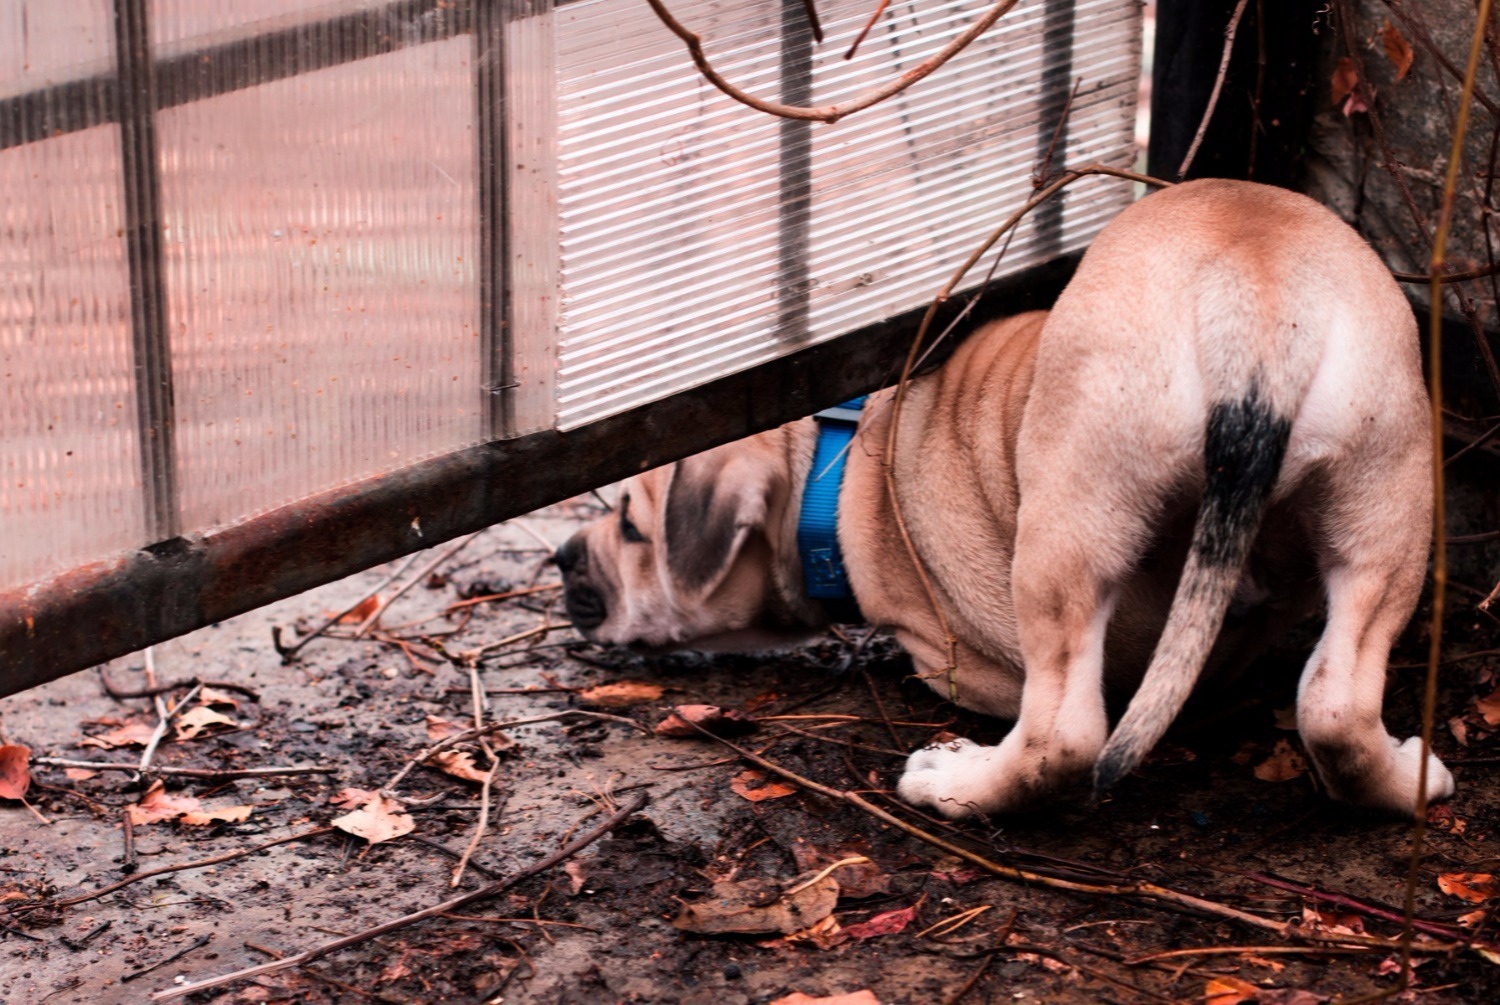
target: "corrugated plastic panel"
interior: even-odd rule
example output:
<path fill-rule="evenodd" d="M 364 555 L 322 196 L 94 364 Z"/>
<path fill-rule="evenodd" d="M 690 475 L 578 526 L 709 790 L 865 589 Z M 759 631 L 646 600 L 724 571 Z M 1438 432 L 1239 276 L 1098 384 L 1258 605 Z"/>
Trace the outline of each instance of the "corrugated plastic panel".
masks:
<path fill-rule="evenodd" d="M 0 586 L 11 585 L 144 543 L 140 461 L 136 436 L 127 273 L 124 247 L 119 130 L 114 126 L 90 128 L 34 143 L 13 145 L 37 123 L 0 121 L 0 450 Z M 108 3 L 10 2 L 0 3 L 0 98 L 110 70 L 113 60 Z M 71 113 L 48 99 L 39 111 L 46 123 L 66 121 Z"/>
<path fill-rule="evenodd" d="M 176 392 L 177 454 L 183 527 L 196 532 L 482 440 L 478 331 L 475 112 L 471 37 L 461 35 L 172 107 L 159 113 L 168 300 Z M 330 5 L 313 3 L 165 0 L 156 6 L 158 36 L 175 40 L 203 27 L 238 28 L 298 7 L 326 14 Z"/>
<path fill-rule="evenodd" d="M 783 215 L 783 182 L 795 172 L 782 147 L 786 125 L 731 101 L 698 78 L 680 45 L 644 6 L 584 0 L 558 9 L 560 206 L 563 292 L 558 380 L 559 424 L 572 428 L 925 303 L 983 236 L 1030 196 L 1032 171 L 1067 93 L 1043 72 L 1072 31 L 1070 79 L 1082 80 L 1054 166 L 1098 161 L 1127 168 L 1134 159 L 1132 124 L 1139 59 L 1139 6 L 1130 0 L 1082 0 L 1068 23 L 1036 4 L 1020 6 L 938 73 L 895 97 L 833 125 L 793 125 L 810 132 L 810 203 Z M 819 3 L 827 40 L 812 55 L 813 103 L 829 103 L 861 93 L 927 57 L 989 5 L 975 0 L 938 7 L 895 4 L 852 61 L 840 57 L 869 14 L 869 3 Z M 704 36 L 711 59 L 726 77 L 749 92 L 775 99 L 781 78 L 778 6 L 685 0 L 672 6 L 682 23 Z M 1129 183 L 1099 179 L 1073 187 L 1045 234 L 1030 220 L 1014 235 L 1001 275 L 1083 246 L 1130 198 Z M 788 312 L 805 288 L 806 310 Z"/>

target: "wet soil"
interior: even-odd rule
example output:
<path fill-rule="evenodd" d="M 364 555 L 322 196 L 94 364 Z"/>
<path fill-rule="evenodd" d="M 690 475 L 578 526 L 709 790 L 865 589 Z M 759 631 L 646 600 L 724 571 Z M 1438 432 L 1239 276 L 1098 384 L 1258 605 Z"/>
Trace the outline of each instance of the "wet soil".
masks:
<path fill-rule="evenodd" d="M 1005 725 L 956 712 L 923 684 L 889 640 L 831 637 L 775 655 L 645 659 L 585 645 L 564 627 L 555 590 L 469 606 L 470 615 L 437 616 L 454 601 L 550 582 L 538 536 L 556 542 L 599 509 L 583 498 L 482 534 L 383 614 L 382 623 L 414 644 L 319 638 L 286 664 L 271 644 L 272 627 L 312 626 L 367 594 L 400 566 L 374 570 L 156 648 L 157 679 L 212 678 L 254 690 L 215 709 L 234 721 L 160 747 L 155 766 L 223 769 L 313 764 L 331 773 L 241 780 L 166 778 L 166 796 L 196 796 L 208 810 L 251 805 L 248 819 L 194 826 L 172 821 L 131 826 L 136 864 L 126 863 L 122 809 L 142 798 L 142 783 L 123 771 L 71 779 L 58 767 L 36 767 L 30 805 L 0 800 L 0 1004 L 146 1002 L 153 993 L 296 953 L 442 901 L 479 817 L 481 785 L 421 765 L 398 786 L 416 830 L 380 844 L 323 827 L 348 810 L 330 802 L 344 788 L 378 789 L 430 742 L 430 716 L 467 726 L 474 716 L 468 671 L 442 658 L 531 632 L 486 654 L 479 674 L 488 696 L 487 722 L 590 707 L 578 690 L 625 679 L 661 687 L 661 696 L 609 712 L 652 726 L 676 703 L 710 703 L 775 718 L 739 742 L 826 786 L 864 791 L 873 803 L 998 862 L 1119 885 L 1147 880 L 1273 920 L 1394 935 L 1400 925 L 1314 896 L 1308 890 L 1401 909 L 1412 826 L 1335 807 L 1296 762 L 1296 737 L 1282 715 L 1311 636 L 1283 647 L 1236 690 L 1200 701 L 1194 719 L 1099 806 L 1070 801 L 1026 817 L 952 827 L 905 812 L 886 795 L 907 752 L 943 730 L 993 741 Z M 1201 1001 L 1217 986 L 1236 1000 L 1306 1004 L 1392 988 L 1390 951 L 1323 952 L 1250 926 L 1129 896 L 1077 893 L 989 877 L 855 807 L 805 790 L 754 800 L 764 782 L 715 741 L 656 737 L 616 722 L 579 720 L 515 726 L 499 756 L 489 828 L 473 855 L 475 867 L 502 878 L 546 856 L 642 790 L 647 806 L 573 859 L 490 899 L 292 968 L 189 996 L 195 1002 L 770 1003 L 798 991 L 816 998 L 868 989 L 879 1003 Z M 1500 795 L 1491 780 L 1500 749 L 1483 715 L 1500 663 L 1492 654 L 1449 665 L 1441 683 L 1436 748 L 1458 775 L 1459 795 L 1435 815 L 1416 889 L 1418 915 L 1500 941 L 1488 903 L 1443 893 L 1439 875 L 1500 872 Z M 140 747 L 105 750 L 81 744 L 130 720 L 155 722 L 149 699 L 111 699 L 92 671 L 0 701 L 0 739 L 52 757 L 135 764 Z M 834 920 L 804 934 L 698 935 L 673 927 L 683 903 L 703 902 L 715 881 L 790 883 L 808 868 L 858 854 L 874 865 L 847 866 Z M 1413 1001 L 1476 1002 L 1500 1000 L 1500 969 L 1472 949 L 1421 961 Z M 232 862 L 157 875 L 68 907 L 58 904 L 137 874 L 316 830 L 320 832 Z M 1446 644 L 1453 657 L 1489 648 L 1495 625 L 1459 596 Z M 1417 728 L 1421 670 L 1392 671 L 1386 718 L 1400 737 Z M 140 655 L 103 668 L 116 690 L 145 686 Z M 1421 625 L 1409 629 L 1392 661 L 1399 666 L 1423 658 Z M 460 889 L 487 881 L 469 870 Z"/>

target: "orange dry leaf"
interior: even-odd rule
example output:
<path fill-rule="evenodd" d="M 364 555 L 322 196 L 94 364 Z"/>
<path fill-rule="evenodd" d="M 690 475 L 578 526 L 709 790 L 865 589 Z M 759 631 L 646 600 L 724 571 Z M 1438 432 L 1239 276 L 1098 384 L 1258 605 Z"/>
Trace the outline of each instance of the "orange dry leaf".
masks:
<path fill-rule="evenodd" d="M 193 796 L 174 796 L 166 793 L 164 783 L 159 779 L 151 785 L 138 803 L 127 808 L 128 815 L 132 824 L 139 826 L 176 818 L 184 814 L 201 810 L 201 802 Z"/>
<path fill-rule="evenodd" d="M 1332 105 L 1343 104 L 1343 114 L 1347 117 L 1357 112 L 1369 111 L 1367 107 L 1359 97 L 1356 89 L 1359 79 L 1352 60 L 1347 57 L 1340 57 L 1331 78 Z"/>
<path fill-rule="evenodd" d="M 656 735 L 675 738 L 697 738 L 702 736 L 694 724 L 713 735 L 727 738 L 747 734 L 758 730 L 758 725 L 754 719 L 737 709 L 725 709 L 718 706 L 702 704 L 676 705 L 670 713 L 655 726 L 653 731 Z"/>
<path fill-rule="evenodd" d="M 80 746 L 92 746 L 107 750 L 128 746 L 144 747 L 150 741 L 155 729 L 153 725 L 140 721 L 130 721 L 115 729 L 100 735 L 86 737 L 80 742 Z"/>
<path fill-rule="evenodd" d="M 1243 1002 L 1254 1001 L 1258 993 L 1256 986 L 1233 977 L 1225 975 L 1212 977 L 1205 982 L 1204 997 L 1204 1005 L 1238 1005 Z"/>
<path fill-rule="evenodd" d="M 356 807 L 368 801 L 376 795 L 374 791 L 351 787 L 346 787 L 340 791 L 329 800 L 332 805 L 342 807 Z"/>
<path fill-rule="evenodd" d="M 334 827 L 356 836 L 363 837 L 372 844 L 387 841 L 411 832 L 415 829 L 414 821 L 397 800 L 377 793 L 356 809 L 331 821 Z"/>
<path fill-rule="evenodd" d="M 488 772 L 480 769 L 475 764 L 473 754 L 467 752 L 454 750 L 444 750 L 427 758 L 426 763 L 435 767 L 452 776 L 465 780 L 483 783 L 488 779 Z"/>
<path fill-rule="evenodd" d="M 660 699 L 663 693 L 663 687 L 647 682 L 638 680 L 625 680 L 591 687 L 578 692 L 579 699 L 586 704 L 606 708 L 624 708 L 656 701 Z"/>
<path fill-rule="evenodd" d="M 755 802 L 784 797 L 797 792 L 796 786 L 777 780 L 767 780 L 766 773 L 757 769 L 746 769 L 732 779 L 731 784 L 732 791 L 746 799 Z"/>
<path fill-rule="evenodd" d="M 1496 690 L 1486 697 L 1475 700 L 1473 704 L 1475 709 L 1483 719 L 1487 726 L 1493 728 L 1500 725 L 1500 690 Z"/>
<path fill-rule="evenodd" d="M 1341 913 L 1331 909 L 1321 910 L 1304 905 L 1302 914 L 1304 926 L 1311 929 L 1339 935 L 1363 934 L 1365 930 L 1363 918 L 1357 914 L 1350 912 Z"/>
<path fill-rule="evenodd" d="M 74 781 L 80 781 L 90 779 L 98 776 L 100 772 L 88 769 L 78 768 L 65 768 L 64 773 L 67 778 Z"/>
<path fill-rule="evenodd" d="M 180 822 L 187 825 L 201 826 L 216 822 L 242 822 L 248 819 L 252 813 L 253 807 L 249 805 L 240 805 L 217 810 L 197 811 L 185 813 L 181 818 Z"/>
<path fill-rule="evenodd" d="M 1411 46 L 1389 20 L 1386 19 L 1381 35 L 1385 55 L 1396 68 L 1398 81 L 1404 78 L 1409 72 L 1414 60 L 1414 53 Z"/>
<path fill-rule="evenodd" d="M 860 990 L 828 997 L 813 997 L 797 991 L 774 1001 L 770 1005 L 881 1005 L 871 990 Z"/>
<path fill-rule="evenodd" d="M 29 747 L 17 744 L 0 745 L 0 799 L 22 800 L 30 787 L 29 759 L 31 752 Z"/>
<path fill-rule="evenodd" d="M 1284 782 L 1305 774 L 1307 770 L 1307 761 L 1286 739 L 1280 739 L 1276 743 L 1270 756 L 1253 770 L 1255 777 L 1261 780 L 1271 782 Z"/>
<path fill-rule="evenodd" d="M 358 624 L 363 622 L 379 607 L 380 601 L 377 594 L 366 598 L 355 607 L 340 617 L 338 623 L 343 624 Z"/>
<path fill-rule="evenodd" d="M 211 706 L 226 706 L 237 710 L 239 706 L 239 700 L 228 692 L 214 688 L 204 686 L 199 693 L 198 699 L 200 704 Z"/>
<path fill-rule="evenodd" d="M 235 728 L 239 724 L 233 719 L 213 710 L 205 705 L 200 705 L 189 710 L 177 718 L 173 723 L 177 739 L 188 740 L 195 738 L 213 726 L 223 725 Z"/>
<path fill-rule="evenodd" d="M 1438 881 L 1439 889 L 1446 894 L 1474 903 L 1480 903 L 1500 895 L 1500 884 L 1494 875 L 1486 873 L 1465 873 L 1439 874 Z"/>
<path fill-rule="evenodd" d="M 901 933 L 915 918 L 917 909 L 915 904 L 906 908 L 884 912 L 876 915 L 863 922 L 845 927 L 841 933 L 847 939 L 864 939 Z"/>
<path fill-rule="evenodd" d="M 426 720 L 426 730 L 429 741 L 438 742 L 455 733 L 462 732 L 465 727 L 434 715 L 427 715 Z"/>

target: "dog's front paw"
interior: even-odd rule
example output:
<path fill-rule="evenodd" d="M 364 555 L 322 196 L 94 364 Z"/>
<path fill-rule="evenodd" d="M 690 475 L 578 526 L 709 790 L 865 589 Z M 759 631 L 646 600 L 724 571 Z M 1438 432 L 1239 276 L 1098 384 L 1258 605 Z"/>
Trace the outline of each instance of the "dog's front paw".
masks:
<path fill-rule="evenodd" d="M 1397 811 L 1408 812 L 1415 808 L 1417 799 L 1421 754 L 1421 737 L 1415 735 L 1403 742 L 1396 741 L 1392 737 L 1394 763 L 1392 772 L 1391 801 Z M 1452 772 L 1429 750 L 1426 785 L 1428 800 L 1434 802 L 1449 798 L 1454 794 L 1456 787 Z"/>
<path fill-rule="evenodd" d="M 994 795 L 990 759 L 997 748 L 982 746 L 966 739 L 955 739 L 918 750 L 910 755 L 896 791 L 903 800 L 915 806 L 930 808 L 950 819 L 994 811 Z"/>

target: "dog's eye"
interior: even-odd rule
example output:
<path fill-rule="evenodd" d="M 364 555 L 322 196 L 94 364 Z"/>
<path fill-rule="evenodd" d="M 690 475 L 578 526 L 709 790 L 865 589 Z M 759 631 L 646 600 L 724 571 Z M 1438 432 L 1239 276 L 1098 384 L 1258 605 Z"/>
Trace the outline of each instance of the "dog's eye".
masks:
<path fill-rule="evenodd" d="M 631 543 L 642 543 L 646 540 L 637 527 L 626 517 L 622 515 L 621 522 L 621 532 L 625 541 Z"/>

